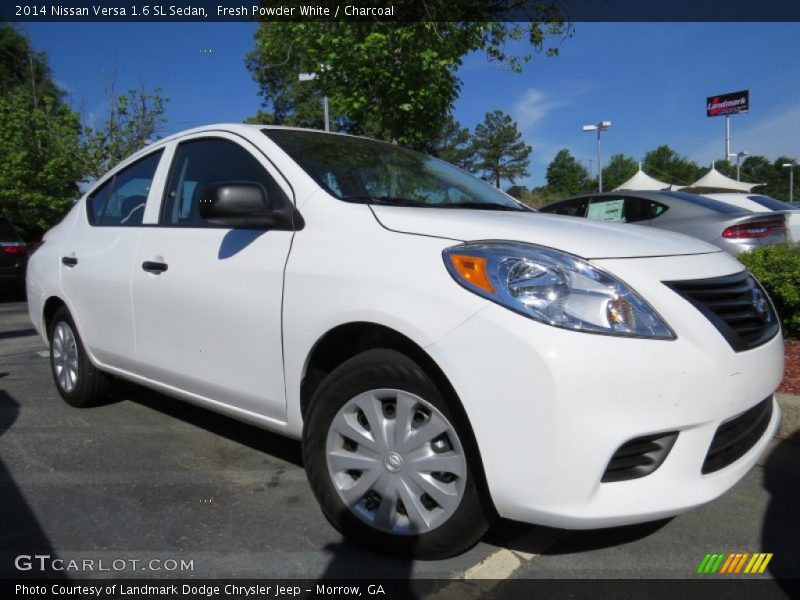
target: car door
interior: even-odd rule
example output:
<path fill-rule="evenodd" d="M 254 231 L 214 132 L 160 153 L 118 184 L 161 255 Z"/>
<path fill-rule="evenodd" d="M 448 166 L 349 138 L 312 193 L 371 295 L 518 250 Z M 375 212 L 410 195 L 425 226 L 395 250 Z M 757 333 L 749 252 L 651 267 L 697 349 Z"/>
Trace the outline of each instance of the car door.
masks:
<path fill-rule="evenodd" d="M 61 283 L 65 298 L 85 345 L 97 361 L 104 365 L 136 373 L 133 314 L 131 304 L 131 273 L 141 234 L 144 212 L 147 205 L 158 201 L 155 180 L 164 149 L 159 149 L 114 172 L 87 195 L 84 208 L 62 250 L 61 263 Z"/>
<path fill-rule="evenodd" d="M 254 182 L 263 186 L 272 205 L 293 202 L 291 188 L 258 149 L 239 137 L 221 132 L 183 138 L 177 143 L 161 203 L 159 225 L 143 232 L 133 271 L 133 295 L 138 361 L 144 376 L 195 395 L 264 416 L 285 420 L 285 398 L 282 359 L 281 319 L 283 275 L 293 235 L 291 230 L 231 229 L 209 223 L 199 215 L 198 202 L 204 186 L 225 182 Z"/>

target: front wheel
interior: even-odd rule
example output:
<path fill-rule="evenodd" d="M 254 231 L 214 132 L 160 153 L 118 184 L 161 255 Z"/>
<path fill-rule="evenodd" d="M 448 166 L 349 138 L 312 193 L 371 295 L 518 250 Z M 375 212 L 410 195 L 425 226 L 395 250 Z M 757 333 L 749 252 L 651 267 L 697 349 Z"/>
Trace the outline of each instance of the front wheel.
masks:
<path fill-rule="evenodd" d="M 488 528 L 491 509 L 482 507 L 474 466 L 477 457 L 463 426 L 449 409 L 435 385 L 419 366 L 402 354 L 387 350 L 370 350 L 343 363 L 322 382 L 312 402 L 305 428 L 303 449 L 306 468 L 313 490 L 327 518 L 339 531 L 369 546 L 395 554 L 420 558 L 444 558 L 465 551 L 477 542 Z"/>
<path fill-rule="evenodd" d="M 72 406 L 82 408 L 100 404 L 107 398 L 112 377 L 96 369 L 89 359 L 70 313 L 66 307 L 61 307 L 54 316 L 50 326 L 49 338 L 50 342 L 50 361 L 52 374 L 57 388 L 63 399 Z"/>

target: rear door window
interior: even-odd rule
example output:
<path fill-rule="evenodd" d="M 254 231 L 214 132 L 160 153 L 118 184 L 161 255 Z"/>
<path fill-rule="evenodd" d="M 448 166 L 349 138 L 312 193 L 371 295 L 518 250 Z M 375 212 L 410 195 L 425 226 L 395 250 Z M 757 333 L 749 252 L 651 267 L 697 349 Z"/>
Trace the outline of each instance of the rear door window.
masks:
<path fill-rule="evenodd" d="M 87 205 L 88 217 L 91 224 L 97 226 L 133 226 L 142 225 L 145 207 L 156 169 L 160 160 L 163 150 L 159 150 L 141 159 L 118 172 L 109 180 L 89 195 Z"/>

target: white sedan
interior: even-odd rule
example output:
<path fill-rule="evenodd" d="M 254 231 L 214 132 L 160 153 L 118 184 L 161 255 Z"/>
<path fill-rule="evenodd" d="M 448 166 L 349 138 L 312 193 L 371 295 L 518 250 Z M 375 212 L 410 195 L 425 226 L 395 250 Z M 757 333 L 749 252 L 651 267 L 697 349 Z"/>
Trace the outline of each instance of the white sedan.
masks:
<path fill-rule="evenodd" d="M 175 134 L 138 152 L 96 182 L 32 256 L 27 276 L 30 319 L 49 345 L 54 380 L 61 397 L 78 408 L 106 401 L 112 377 L 120 377 L 302 441 L 304 462 L 313 491 L 330 523 L 347 535 L 382 550 L 429 559 L 462 552 L 481 538 L 496 515 L 537 524 L 576 529 L 614 526 L 669 517 L 715 499 L 742 478 L 758 459 L 779 425 L 779 410 L 773 394 L 783 375 L 783 345 L 776 313 L 761 286 L 733 257 L 708 244 L 671 232 L 535 213 L 483 181 L 438 160 L 390 144 L 339 134 L 252 125 L 216 125 Z"/>

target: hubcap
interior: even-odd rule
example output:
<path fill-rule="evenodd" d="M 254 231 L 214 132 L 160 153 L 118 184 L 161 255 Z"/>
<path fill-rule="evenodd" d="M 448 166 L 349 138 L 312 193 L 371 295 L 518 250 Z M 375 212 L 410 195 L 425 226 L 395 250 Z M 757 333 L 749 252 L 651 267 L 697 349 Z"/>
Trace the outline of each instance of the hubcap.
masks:
<path fill-rule="evenodd" d="M 341 500 L 360 519 L 376 529 L 399 535 L 418 535 L 434 529 L 449 519 L 457 509 L 464 495 L 467 472 L 465 455 L 455 430 L 444 415 L 430 403 L 417 395 L 394 389 L 376 389 L 361 394 L 348 401 L 337 413 L 330 425 L 326 443 L 328 472 Z"/>
<path fill-rule="evenodd" d="M 77 385 L 78 373 L 78 355 L 76 338 L 70 326 L 65 322 L 61 321 L 55 326 L 51 343 L 51 353 L 56 382 L 64 392 L 71 393 Z"/>

